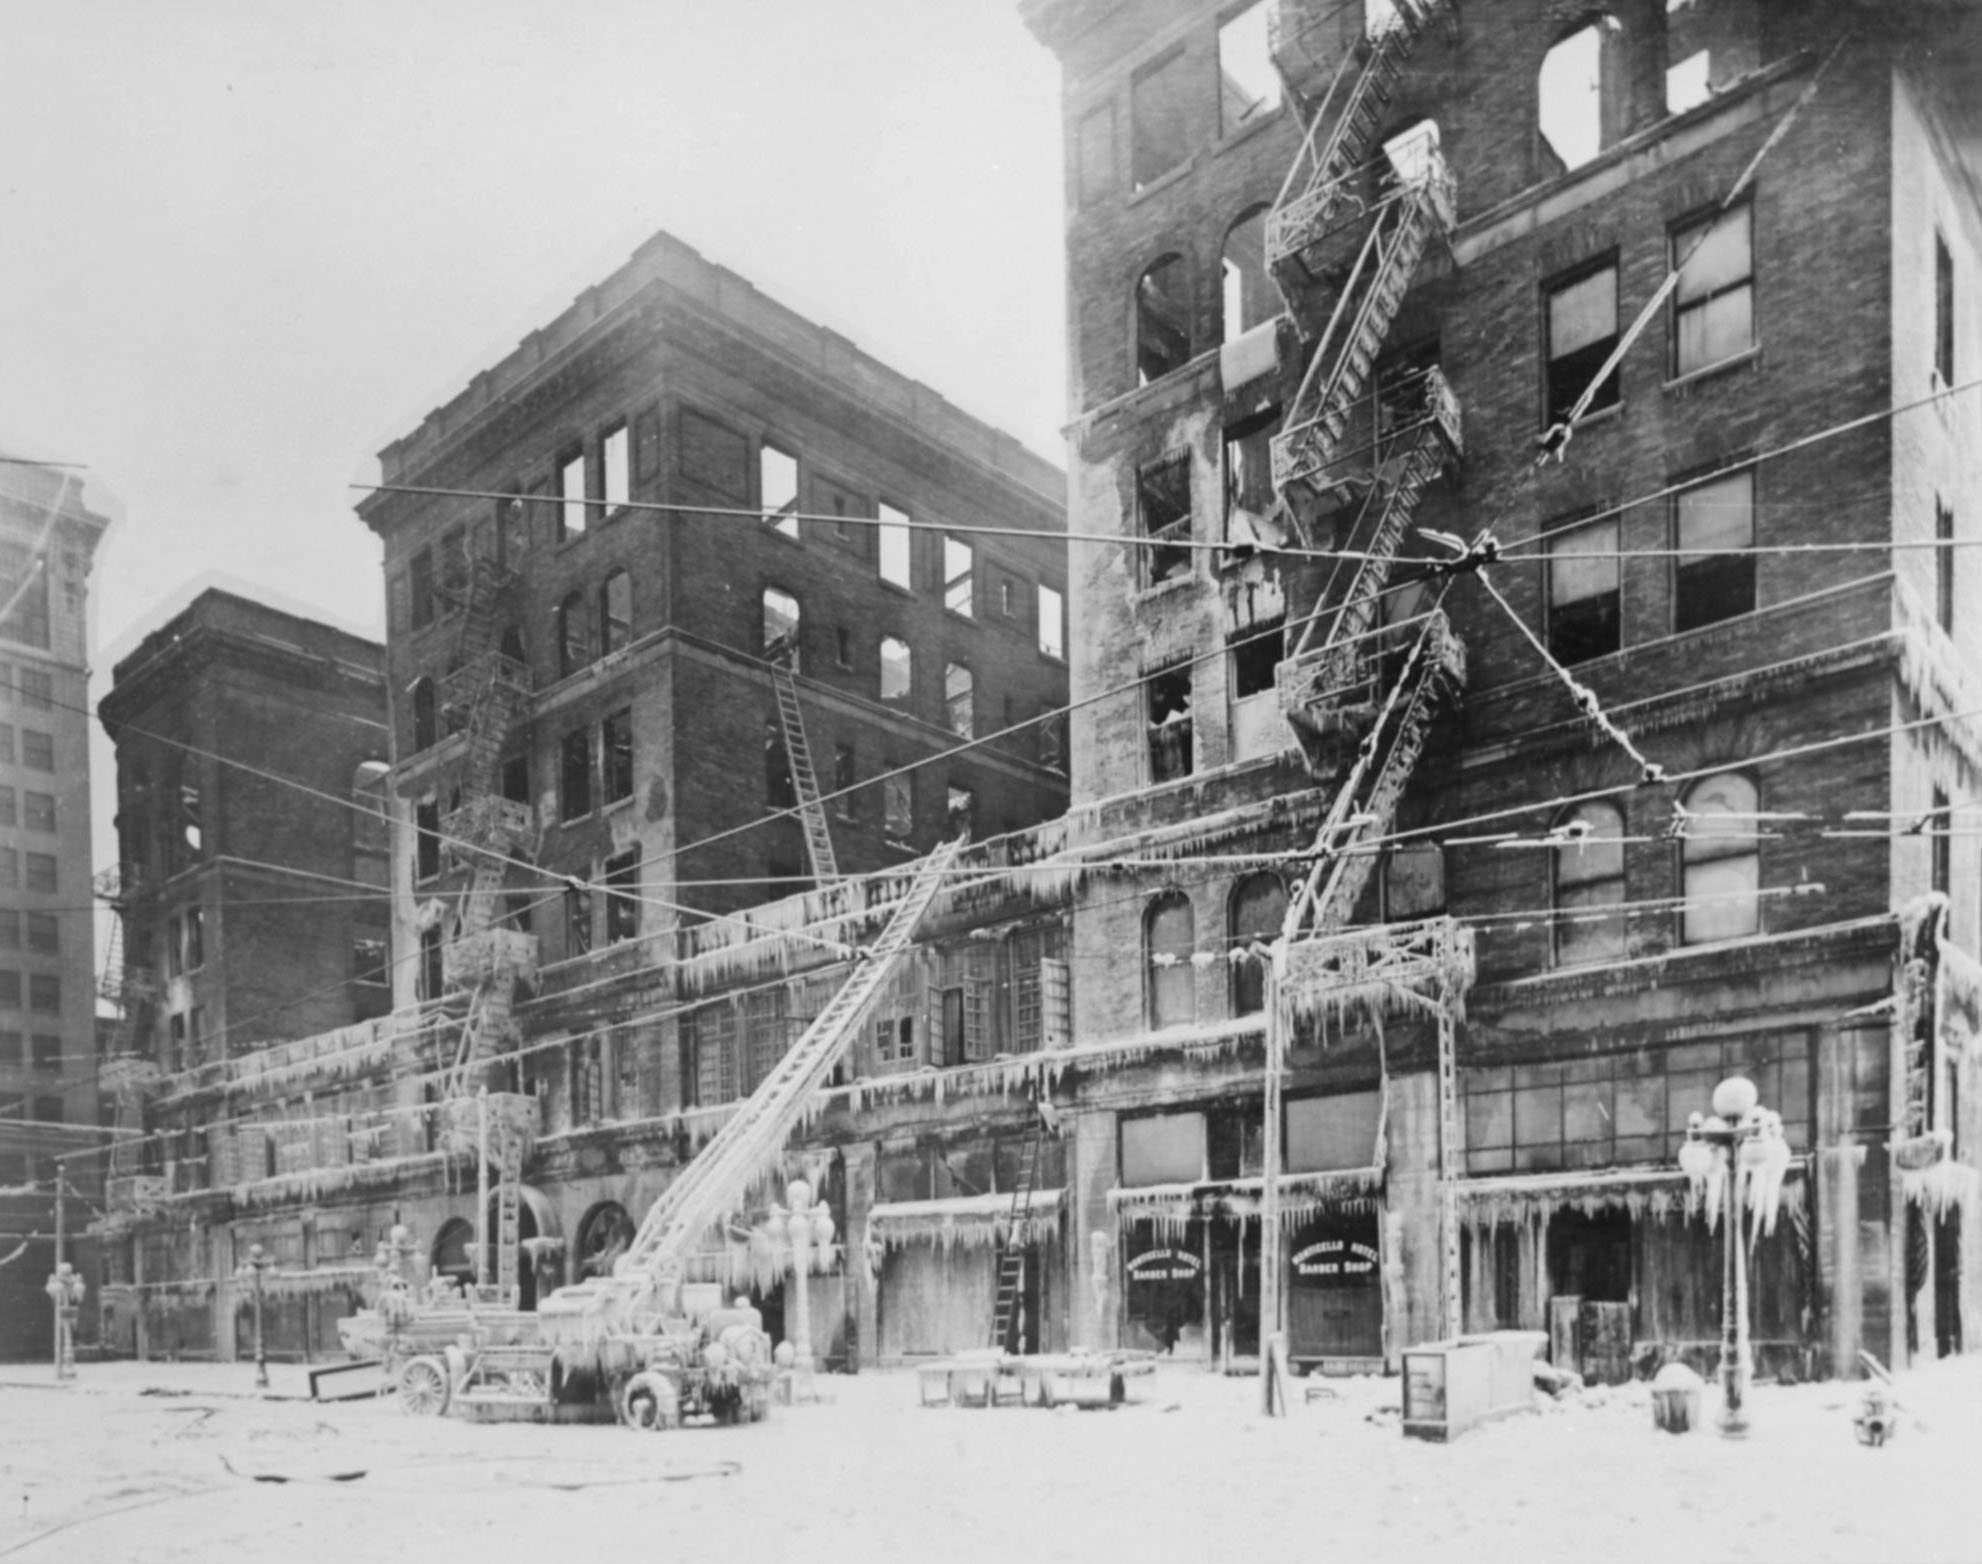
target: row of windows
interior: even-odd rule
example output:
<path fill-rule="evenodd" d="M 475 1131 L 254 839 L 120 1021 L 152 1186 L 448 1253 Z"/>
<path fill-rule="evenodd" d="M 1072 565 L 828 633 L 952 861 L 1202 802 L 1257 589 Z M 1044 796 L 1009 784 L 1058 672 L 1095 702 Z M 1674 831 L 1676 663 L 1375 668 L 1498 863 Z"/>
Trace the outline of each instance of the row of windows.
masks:
<path fill-rule="evenodd" d="M 52 1034 L 24 1034 L 18 1030 L 0 1029 L 0 1069 L 22 1067 L 31 1060 L 34 1069 L 44 1071 L 62 1069 L 64 1049 L 62 1036 Z M 18 1008 L 19 974 L 0 974 L 14 977 L 16 994 L 14 1007 Z"/>
<path fill-rule="evenodd" d="M 0 950 L 26 950 L 34 954 L 55 955 L 60 953 L 59 920 L 55 914 L 28 912 L 24 915 L 18 908 L 0 908 Z"/>
<path fill-rule="evenodd" d="M 19 703 L 27 709 L 51 710 L 53 703 L 53 675 L 48 669 L 0 662 L 0 703 L 6 703 L 18 697 Z"/>
<path fill-rule="evenodd" d="M 37 893 L 52 893 L 58 889 L 57 858 L 52 855 L 29 851 L 24 853 L 10 846 L 0 846 L 0 891 L 25 889 Z"/>
<path fill-rule="evenodd" d="M 44 551 L 13 542 L 0 542 L 0 604 L 8 605 L 5 613 L 0 615 L 0 637 L 46 650 L 51 644 L 47 557 Z"/>
<path fill-rule="evenodd" d="M 58 1124 L 65 1121 L 64 1103 L 60 1096 L 40 1095 L 32 1097 L 0 1095 L 0 1120 L 30 1119 L 42 1123 Z M 16 1162 L 10 1167 L 5 1161 L 0 1162 L 0 1183 L 26 1182 L 25 1162 Z M 37 1173 L 37 1177 L 52 1178 L 55 1170 L 52 1160 L 46 1164 L 46 1171 Z"/>
<path fill-rule="evenodd" d="M 60 975 L 44 973 L 26 973 L 25 994 L 27 1009 L 36 1014 L 60 1014 L 62 1010 L 62 989 Z M 0 1009 L 18 1010 L 22 1008 L 24 993 L 23 974 L 15 970 L 0 968 Z"/>
<path fill-rule="evenodd" d="M 13 786 L 0 785 L 0 827 L 22 827 L 31 831 L 54 833 L 58 830 L 57 801 L 55 795 L 29 790 L 17 791 Z"/>
<path fill-rule="evenodd" d="M 53 734 L 28 728 L 19 729 L 17 750 L 15 726 L 0 722 L 0 764 L 19 764 L 29 769 L 52 772 L 56 769 Z"/>

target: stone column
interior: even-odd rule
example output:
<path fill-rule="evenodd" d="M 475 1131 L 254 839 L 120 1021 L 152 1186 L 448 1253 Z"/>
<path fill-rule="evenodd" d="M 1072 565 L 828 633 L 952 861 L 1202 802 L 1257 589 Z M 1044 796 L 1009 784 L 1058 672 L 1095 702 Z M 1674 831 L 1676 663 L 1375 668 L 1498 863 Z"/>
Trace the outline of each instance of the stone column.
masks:
<path fill-rule="evenodd" d="M 1073 1116 L 1068 1147 L 1067 1196 L 1072 1237 L 1069 1339 L 1072 1346 L 1107 1349 L 1119 1346 L 1121 1313 L 1121 1264 L 1114 1218 L 1106 1196 L 1116 1183 L 1117 1115 L 1110 1111 L 1082 1110 Z"/>
<path fill-rule="evenodd" d="M 1439 1197 L 1437 1167 L 1439 1122 L 1436 1074 L 1424 1073 L 1390 1078 L 1387 1123 L 1387 1165 L 1382 1203 L 1386 1364 L 1393 1373 L 1400 1369 L 1402 1348 L 1438 1338 L 1443 1327 Z"/>
<path fill-rule="evenodd" d="M 870 1230 L 869 1213 L 874 1202 L 876 1151 L 872 1142 L 860 1142 L 842 1148 L 845 1179 L 845 1281 L 853 1338 L 849 1361 L 855 1368 L 876 1366 L 878 1360 L 878 1275 L 870 1270 L 868 1256 Z"/>

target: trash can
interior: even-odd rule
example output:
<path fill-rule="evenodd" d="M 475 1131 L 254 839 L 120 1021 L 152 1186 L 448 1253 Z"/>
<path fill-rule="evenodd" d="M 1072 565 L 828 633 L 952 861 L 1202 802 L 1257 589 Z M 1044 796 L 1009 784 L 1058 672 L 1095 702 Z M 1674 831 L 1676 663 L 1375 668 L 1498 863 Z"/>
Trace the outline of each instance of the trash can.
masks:
<path fill-rule="evenodd" d="M 1699 1375 L 1682 1363 L 1671 1363 L 1662 1368 L 1654 1378 L 1650 1387 L 1656 1427 L 1681 1435 L 1696 1428 L 1700 1425 L 1704 1383 Z"/>

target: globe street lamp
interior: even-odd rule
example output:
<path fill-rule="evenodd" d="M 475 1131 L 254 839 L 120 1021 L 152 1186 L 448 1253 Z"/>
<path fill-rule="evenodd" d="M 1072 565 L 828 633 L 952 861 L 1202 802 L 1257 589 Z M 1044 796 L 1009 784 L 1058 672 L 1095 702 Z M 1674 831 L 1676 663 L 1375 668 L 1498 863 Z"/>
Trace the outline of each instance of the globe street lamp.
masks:
<path fill-rule="evenodd" d="M 1756 1086 L 1738 1075 L 1719 1083 L 1713 1094 L 1711 1115 L 1692 1113 L 1679 1155 L 1680 1167 L 1696 1190 L 1704 1192 L 1709 1224 L 1724 1220 L 1720 1375 L 1723 1400 L 1716 1426 L 1725 1438 L 1742 1438 L 1749 1431 L 1744 1405 L 1749 1374 L 1748 1261 L 1743 1229 L 1744 1209 L 1753 1209 L 1757 1226 L 1772 1231 L 1789 1152 L 1779 1113 L 1760 1108 Z"/>
<path fill-rule="evenodd" d="M 269 1388 L 265 1351 L 263 1319 L 265 1273 L 274 1262 L 260 1243 L 251 1244 L 246 1260 L 237 1267 L 237 1276 L 251 1277 L 253 1283 L 256 1375 L 255 1388 L 262 1391 Z"/>
<path fill-rule="evenodd" d="M 814 1364 L 810 1334 L 807 1279 L 814 1247 L 823 1252 L 835 1236 L 835 1222 L 824 1202 L 815 1202 L 809 1184 L 800 1178 L 787 1186 L 787 1206 L 773 1206 L 763 1225 L 772 1242 L 789 1241 L 793 1281 L 792 1303 L 786 1324 L 794 1361 L 794 1400 L 800 1399 L 799 1391 L 810 1393 Z"/>
<path fill-rule="evenodd" d="M 53 1350 L 55 1377 L 59 1382 L 73 1379 L 76 1374 L 74 1355 L 74 1322 L 86 1289 L 84 1280 L 69 1262 L 63 1261 L 49 1277 L 45 1289 L 53 1304 L 55 1313 Z"/>

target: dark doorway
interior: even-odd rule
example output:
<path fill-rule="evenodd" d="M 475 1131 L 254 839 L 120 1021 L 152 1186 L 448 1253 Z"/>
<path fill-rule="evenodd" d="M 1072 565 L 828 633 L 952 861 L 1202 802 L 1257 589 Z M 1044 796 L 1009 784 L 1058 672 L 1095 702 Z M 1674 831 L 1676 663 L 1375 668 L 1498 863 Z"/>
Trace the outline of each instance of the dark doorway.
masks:
<path fill-rule="evenodd" d="M 1257 1356 L 1259 1349 L 1259 1288 L 1260 1266 L 1259 1231 L 1256 1224 L 1240 1225 L 1223 1220 L 1210 1223 L 1210 1260 L 1211 1348 L 1214 1363 L 1228 1358 Z"/>
<path fill-rule="evenodd" d="M 1632 1225 L 1629 1213 L 1617 1211 L 1590 1213 L 1563 1211 L 1554 1215 L 1548 1227 L 1547 1260 L 1552 1293 L 1577 1296 L 1588 1302 L 1622 1303 L 1631 1301 L 1632 1267 Z"/>
<path fill-rule="evenodd" d="M 1964 1349 L 1961 1316 L 1961 1207 L 1951 1205 L 1936 1220 L 1934 1232 L 1934 1260 L 1936 1353 L 1943 1357 L 1960 1353 Z"/>

